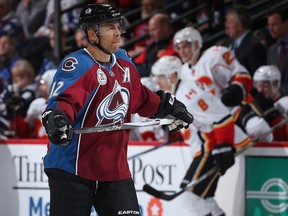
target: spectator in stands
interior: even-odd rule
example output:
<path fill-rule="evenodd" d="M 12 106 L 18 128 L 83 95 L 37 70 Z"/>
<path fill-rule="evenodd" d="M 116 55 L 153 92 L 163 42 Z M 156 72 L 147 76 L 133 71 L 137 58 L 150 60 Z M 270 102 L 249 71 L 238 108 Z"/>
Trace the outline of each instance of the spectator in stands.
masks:
<path fill-rule="evenodd" d="M 252 77 L 255 70 L 266 63 L 266 51 L 264 47 L 249 28 L 250 28 L 250 15 L 248 10 L 243 7 L 233 7 L 228 10 L 226 15 L 225 28 L 228 35 L 230 39 L 224 44 L 234 51 L 236 57 L 242 65 L 246 67 Z"/>
<path fill-rule="evenodd" d="M 29 60 L 33 65 L 36 71 L 37 71 L 37 75 L 42 75 L 45 71 L 56 68 L 59 60 L 55 55 L 54 51 L 55 41 L 55 35 L 54 28 L 47 29 L 48 35 L 39 36 L 32 38 L 29 40 L 25 41 L 21 54 L 22 57 Z M 60 58 L 62 58 L 73 49 L 75 45 L 74 40 L 69 40 L 69 38 L 74 36 L 75 32 L 73 31 L 68 31 L 62 27 L 60 45 L 61 50 L 61 54 Z"/>
<path fill-rule="evenodd" d="M 19 19 L 22 26 L 25 34 L 25 38 L 32 37 L 37 30 L 44 24 L 46 13 L 46 9 L 47 1 L 45 0 L 22 0 L 18 3 L 15 14 Z"/>
<path fill-rule="evenodd" d="M 84 37 L 83 32 L 79 29 L 77 29 L 74 36 L 75 43 L 76 49 L 86 48 L 88 44 L 87 40 Z"/>
<path fill-rule="evenodd" d="M 10 84 L 12 83 L 11 70 L 17 60 L 21 59 L 21 58 L 18 53 L 16 46 L 16 41 L 10 36 L 6 35 L 2 35 L 1 37 L 0 35 L 0 83 L 1 81 L 0 89 L 0 93 Z"/>
<path fill-rule="evenodd" d="M 267 26 L 263 26 L 265 27 L 259 29 L 255 31 L 256 37 L 259 38 L 260 43 L 262 43 L 262 44 L 267 51 L 269 47 L 276 42 L 276 40 L 272 38 L 272 37 Z M 267 54 L 268 56 L 268 53 Z"/>
<path fill-rule="evenodd" d="M 47 136 L 45 129 L 42 125 L 41 119 L 41 115 L 45 110 L 47 105 L 47 101 L 49 96 L 52 85 L 53 78 L 56 72 L 56 69 L 52 69 L 45 72 L 41 77 L 39 83 L 39 87 L 40 97 L 39 97 L 34 100 L 33 100 L 28 109 L 27 114 L 25 120 L 28 124 L 31 129 L 33 138 L 46 138 Z"/>
<path fill-rule="evenodd" d="M 288 96 L 283 96 L 280 91 L 281 81 L 281 74 L 277 66 L 273 65 L 265 65 L 258 68 L 255 72 L 253 77 L 253 81 L 259 94 L 254 97 L 264 113 L 264 117 L 271 127 L 288 117 Z M 288 141 L 288 125 L 284 124 L 281 128 L 276 128 L 273 132 L 274 137 L 274 141 Z"/>
<path fill-rule="evenodd" d="M 0 0 L 0 9 L 1 7 L 0 14 L 0 36 L 4 35 L 8 35 L 12 37 L 17 41 L 21 42 L 24 38 L 24 34 L 22 26 L 20 20 L 16 16 L 14 11 L 13 10 L 12 5 L 13 1 L 9 0 Z"/>
<path fill-rule="evenodd" d="M 117 7 L 120 11 L 121 12 L 123 13 L 128 10 L 136 6 L 134 5 L 137 5 L 138 1 L 132 0 L 95 0 L 95 3 L 99 4 L 103 4 L 104 3 L 112 5 L 113 7 Z"/>
<path fill-rule="evenodd" d="M 129 50 L 128 52 L 129 56 L 133 58 L 139 55 L 144 49 L 147 46 L 151 43 L 151 39 L 149 35 L 148 21 L 143 21 L 134 27 L 130 35 L 130 38 L 138 38 L 143 35 L 148 34 L 148 36 L 142 40 L 135 42 L 133 49 Z M 163 0 L 141 0 L 141 15 L 138 19 L 137 21 L 141 19 L 146 19 L 154 13 L 155 13 L 161 9 L 163 5 Z"/>
<path fill-rule="evenodd" d="M 165 55 L 177 55 L 173 48 L 173 36 L 174 34 L 173 27 L 171 24 L 169 16 L 165 14 L 161 13 L 155 13 L 149 20 L 148 26 L 149 28 L 149 33 L 153 41 L 150 45 L 146 47 L 140 55 L 134 59 L 134 61 L 137 67 L 141 77 L 145 77 L 150 76 L 151 66 L 161 57 Z"/>
<path fill-rule="evenodd" d="M 42 54 L 41 66 L 39 70 L 38 69 L 38 74 L 41 75 L 46 71 L 49 70 L 57 68 L 58 60 L 56 57 L 54 52 L 55 46 L 55 31 L 52 27 L 50 30 L 49 28 L 49 46 Z M 61 39 L 60 43 L 61 49 L 61 54 L 60 59 L 64 58 L 71 50 L 73 45 L 71 44 L 70 46 L 68 43 L 68 39 L 70 36 L 71 32 L 70 32 L 63 28 L 61 34 Z"/>
<path fill-rule="evenodd" d="M 14 130 L 15 134 L 14 138 L 15 137 L 24 138 L 29 138 L 31 133 L 29 128 L 24 120 L 29 106 L 32 101 L 37 97 L 36 92 L 36 84 L 34 83 L 34 79 L 36 74 L 34 69 L 32 65 L 26 60 L 19 60 L 15 62 L 11 72 L 13 83 L 8 86 L 0 95 L 0 106 L 1 120 L 6 119 L 9 123 L 7 129 Z"/>
<path fill-rule="evenodd" d="M 270 46 L 267 53 L 267 64 L 272 65 L 277 65 L 280 70 L 282 78 L 281 83 L 281 93 L 287 95 L 288 95 L 288 26 L 287 11 L 281 10 L 274 10 L 269 13 L 269 14 L 267 18 L 268 27 L 271 35 L 273 38 L 277 40 L 278 41 L 271 46 Z"/>
<path fill-rule="evenodd" d="M 71 44 L 69 44 L 69 40 L 68 40 L 71 35 L 72 37 L 74 33 L 75 35 L 74 31 L 68 31 L 64 28 L 62 28 L 61 35 L 61 39 L 60 44 L 62 53 L 60 54 L 63 56 L 60 56 L 61 59 L 65 57 L 71 50 Z M 55 30 L 56 29 L 52 28 L 49 33 L 49 43 L 52 50 L 54 51 L 55 47 Z"/>
<path fill-rule="evenodd" d="M 232 52 L 227 47 L 221 46 L 213 46 L 207 49 L 203 53 L 201 50 L 203 41 L 199 31 L 191 27 L 186 27 L 176 32 L 174 39 L 175 48 L 184 63 L 181 74 L 181 78 L 184 80 L 192 80 L 200 82 L 208 90 L 217 96 L 227 108 L 233 112 L 237 125 L 253 139 L 260 138 L 264 141 L 271 141 L 274 137 L 269 133 L 270 128 L 267 122 L 262 117 L 261 109 L 257 109 L 254 103 L 254 99 L 250 93 L 253 84 L 252 79 L 248 71 L 239 62 Z"/>
<path fill-rule="evenodd" d="M 78 27 L 78 17 L 80 13 L 81 7 L 77 7 L 71 10 L 68 8 L 72 8 L 77 5 L 85 4 L 88 0 L 60 0 L 60 7 L 62 11 L 66 11 L 65 13 L 61 14 L 61 18 L 60 22 L 62 27 L 66 31 L 75 31 Z M 54 0 L 48 0 L 46 8 L 46 15 L 44 23 L 37 31 L 34 36 L 48 36 L 49 34 L 49 29 L 53 28 L 54 24 L 54 15 L 55 11 Z"/>

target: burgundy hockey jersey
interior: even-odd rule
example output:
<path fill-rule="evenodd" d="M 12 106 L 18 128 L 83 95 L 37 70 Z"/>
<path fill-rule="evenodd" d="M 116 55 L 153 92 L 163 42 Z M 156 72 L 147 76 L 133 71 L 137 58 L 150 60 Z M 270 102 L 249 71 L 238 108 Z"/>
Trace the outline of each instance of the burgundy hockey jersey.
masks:
<path fill-rule="evenodd" d="M 157 112 L 160 101 L 160 98 L 141 83 L 140 78 L 135 66 L 124 50 L 120 49 L 115 53 L 111 55 L 111 62 L 109 68 L 94 60 L 86 49 L 83 49 L 73 53 L 64 58 L 60 64 L 54 78 L 48 103 L 47 109 L 51 109 L 56 108 L 64 111 L 71 119 L 75 128 L 87 127 L 91 127 L 109 123 L 118 124 L 131 121 L 131 113 L 138 113 L 139 115 L 147 117 L 152 116 Z M 127 179 L 131 176 L 127 160 L 127 146 L 129 138 L 129 130 L 122 130 L 118 131 L 102 132 L 88 134 L 74 135 L 72 142 L 68 145 L 64 147 L 49 143 L 47 155 L 44 158 L 44 168 L 56 168 L 64 170 L 90 180 L 105 181 L 111 181 Z"/>

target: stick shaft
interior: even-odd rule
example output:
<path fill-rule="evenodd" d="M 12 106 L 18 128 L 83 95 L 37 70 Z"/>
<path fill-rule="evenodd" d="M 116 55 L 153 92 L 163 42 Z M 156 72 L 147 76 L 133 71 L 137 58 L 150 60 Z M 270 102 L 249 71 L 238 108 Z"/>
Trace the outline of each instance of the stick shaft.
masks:
<path fill-rule="evenodd" d="M 136 129 L 134 128 L 143 127 L 153 126 L 162 125 L 168 125 L 172 123 L 176 119 L 156 119 L 152 120 L 139 122 L 134 122 L 124 123 L 120 125 L 110 124 L 106 124 L 93 127 L 79 128 L 74 129 L 74 134 L 83 134 L 88 133 L 103 132 L 119 130 Z"/>
<path fill-rule="evenodd" d="M 128 156 L 128 160 L 130 160 L 143 155 L 158 149 L 169 145 L 178 141 L 182 141 L 181 140 L 180 138 L 166 142 L 154 147 L 144 151 L 136 154 L 129 157 Z"/>

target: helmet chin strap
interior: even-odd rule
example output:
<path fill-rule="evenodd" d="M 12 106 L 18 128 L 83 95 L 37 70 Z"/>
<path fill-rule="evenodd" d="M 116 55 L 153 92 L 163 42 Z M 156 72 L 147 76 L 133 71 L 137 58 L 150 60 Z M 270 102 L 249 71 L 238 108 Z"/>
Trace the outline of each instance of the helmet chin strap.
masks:
<path fill-rule="evenodd" d="M 88 37 L 88 41 L 91 45 L 95 46 L 100 50 L 105 53 L 109 55 L 112 54 L 112 53 L 108 51 L 101 46 L 101 41 L 99 35 L 97 35 L 98 39 L 99 39 L 99 43 L 97 44 L 98 43 L 91 41 Z"/>

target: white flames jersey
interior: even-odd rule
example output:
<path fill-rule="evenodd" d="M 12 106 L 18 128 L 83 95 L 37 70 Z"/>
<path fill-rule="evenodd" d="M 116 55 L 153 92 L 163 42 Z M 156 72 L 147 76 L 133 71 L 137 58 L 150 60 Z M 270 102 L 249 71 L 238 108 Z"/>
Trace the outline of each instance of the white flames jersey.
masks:
<path fill-rule="evenodd" d="M 229 82 L 242 82 L 243 75 L 250 77 L 249 73 L 245 67 L 241 65 L 234 55 L 228 48 L 221 46 L 213 46 L 205 51 L 195 65 L 191 67 L 188 63 L 185 63 L 182 68 L 181 75 L 182 80 L 191 80 L 199 81 L 205 84 L 213 94 L 220 98 L 221 94 L 221 90 L 229 85 Z M 242 78 L 234 79 L 240 73 Z M 248 80 L 245 78 L 244 83 Z M 243 88 L 246 88 L 245 84 Z"/>
<path fill-rule="evenodd" d="M 215 122 L 218 122 L 226 116 L 230 114 L 229 110 L 223 105 L 221 101 L 212 94 L 206 91 L 205 92 L 205 87 L 202 83 L 190 81 L 181 81 L 179 86 L 175 95 L 177 99 L 184 103 L 190 113 L 194 116 L 196 124 L 199 124 L 200 130 L 206 132 L 212 131 L 210 126 Z"/>
<path fill-rule="evenodd" d="M 192 150 L 193 154 L 194 154 L 200 150 L 203 143 L 197 134 L 198 132 L 209 133 L 214 129 L 215 123 L 220 125 L 224 122 L 221 122 L 225 117 L 230 115 L 228 109 L 212 94 L 202 89 L 204 86 L 203 84 L 191 81 L 181 81 L 179 86 L 175 95 L 178 100 L 185 104 L 188 110 L 194 117 L 194 122 L 190 125 L 189 129 L 181 131 L 183 136 L 184 141 L 188 144 L 192 146 Z"/>
<path fill-rule="evenodd" d="M 177 91 L 175 95 L 178 100 L 185 104 L 188 110 L 194 117 L 194 121 L 187 130 L 181 130 L 184 141 L 192 147 L 192 153 L 193 155 L 200 151 L 203 144 L 206 149 L 208 148 L 211 150 L 215 144 L 219 144 L 227 142 L 233 144 L 236 148 L 241 147 L 247 144 L 250 140 L 246 134 L 235 124 L 233 119 L 230 114 L 230 112 L 226 106 L 214 95 L 206 90 L 204 85 L 200 82 L 188 80 L 189 81 L 181 81 L 178 87 Z M 198 132 L 204 134 L 208 134 L 213 132 L 214 133 L 213 137 L 204 135 L 204 137 L 200 138 Z"/>

